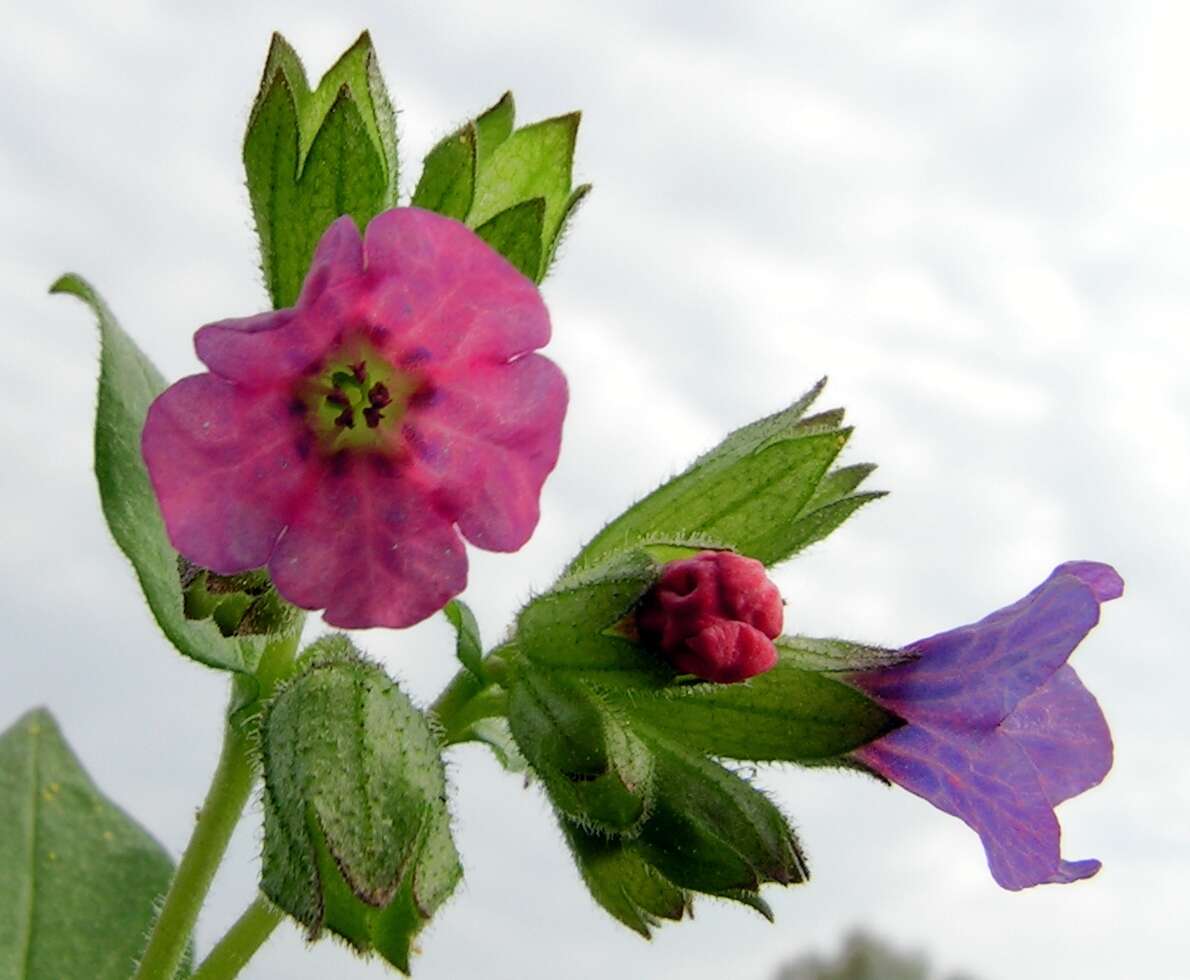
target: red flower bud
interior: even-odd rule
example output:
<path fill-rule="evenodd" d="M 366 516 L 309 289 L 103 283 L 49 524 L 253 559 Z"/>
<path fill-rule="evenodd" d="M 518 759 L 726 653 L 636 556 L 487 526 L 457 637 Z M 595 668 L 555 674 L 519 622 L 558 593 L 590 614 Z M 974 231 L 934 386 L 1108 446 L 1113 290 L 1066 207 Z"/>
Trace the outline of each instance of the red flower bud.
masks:
<path fill-rule="evenodd" d="M 670 562 L 637 609 L 636 622 L 642 643 L 661 652 L 676 669 L 716 683 L 735 683 L 772 669 L 778 658 L 772 640 L 782 632 L 783 604 L 777 587 L 768 578 L 762 562 L 727 551 L 704 551 L 690 558 Z"/>

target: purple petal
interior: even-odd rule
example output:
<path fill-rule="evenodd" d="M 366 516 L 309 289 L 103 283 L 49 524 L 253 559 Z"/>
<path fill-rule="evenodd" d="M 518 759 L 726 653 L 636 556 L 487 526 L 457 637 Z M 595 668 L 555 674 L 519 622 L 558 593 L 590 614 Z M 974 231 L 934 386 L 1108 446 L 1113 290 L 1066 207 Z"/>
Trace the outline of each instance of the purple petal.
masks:
<path fill-rule="evenodd" d="M 1025 751 L 1008 736 L 999 732 L 960 733 L 905 726 L 854 752 L 855 757 L 885 777 L 967 823 L 980 836 L 993 877 L 1004 889 L 1017 890 L 1043 883 L 1069 881 L 1095 873 L 1099 862 L 1063 862 L 1060 857 L 1060 828 L 1034 766 Z"/>
<path fill-rule="evenodd" d="M 159 396 L 150 406 L 142 434 L 142 451 L 172 545 L 193 562 L 223 575 L 263 566 L 288 518 L 288 509 L 304 482 L 307 471 L 298 448 L 300 434 L 284 397 L 252 391 L 207 373 L 182 379 Z"/>
<path fill-rule="evenodd" d="M 898 666 L 851 675 L 851 682 L 882 704 L 908 720 L 937 726 L 994 728 L 1025 697 L 1042 685 L 1066 660 L 1099 618 L 1097 596 L 1082 579 L 1059 568 L 1043 583 L 1022 599 L 978 622 L 913 643 L 906 649 L 919 655 L 917 659 Z"/>
<path fill-rule="evenodd" d="M 1071 666 L 1065 664 L 1040 689 L 1023 699 L 1001 725 L 1000 730 L 1011 737 L 1023 749 L 1037 769 L 1041 784 L 1051 805 L 1056 805 L 1098 784 L 1111 768 L 1113 757 L 1112 739 L 1105 718 L 1096 700 L 1086 689 Z"/>
<path fill-rule="evenodd" d="M 281 537 L 268 565 L 277 590 L 293 604 L 310 609 L 325 608 L 324 619 L 332 625 L 348 628 L 407 627 L 435 613 L 466 586 L 467 565 L 463 545 L 449 521 L 429 506 L 425 490 L 412 484 L 403 470 L 374 457 L 344 457 L 336 463 L 325 464 L 302 509 Z"/>
<path fill-rule="evenodd" d="M 1064 563 L 1056 568 L 1053 574 L 1070 574 L 1077 578 L 1090 588 L 1100 603 L 1115 599 L 1123 595 L 1124 585 L 1121 577 L 1112 566 L 1103 563 L 1088 561 L 1073 561 Z"/>

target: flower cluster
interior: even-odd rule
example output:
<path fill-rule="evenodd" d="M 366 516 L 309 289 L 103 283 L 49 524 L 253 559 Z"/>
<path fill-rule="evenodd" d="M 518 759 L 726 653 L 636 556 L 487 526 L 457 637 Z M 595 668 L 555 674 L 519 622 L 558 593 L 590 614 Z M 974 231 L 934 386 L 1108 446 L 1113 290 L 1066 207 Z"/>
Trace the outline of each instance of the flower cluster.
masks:
<path fill-rule="evenodd" d="M 460 222 L 409 207 L 378 214 L 362 239 L 350 216 L 335 221 L 321 239 L 295 307 L 202 327 L 195 339 L 197 354 L 210 371 L 173 384 L 150 406 L 141 446 L 172 545 L 190 561 L 223 575 L 266 566 L 280 595 L 304 609 L 325 608 L 325 621 L 342 627 L 409 626 L 438 610 L 466 586 L 466 559 L 460 535 L 479 548 L 512 552 L 526 543 L 537 523 L 539 490 L 557 460 L 567 397 L 564 377 L 552 362 L 533 352 L 549 340 L 550 320 L 535 285 Z"/>

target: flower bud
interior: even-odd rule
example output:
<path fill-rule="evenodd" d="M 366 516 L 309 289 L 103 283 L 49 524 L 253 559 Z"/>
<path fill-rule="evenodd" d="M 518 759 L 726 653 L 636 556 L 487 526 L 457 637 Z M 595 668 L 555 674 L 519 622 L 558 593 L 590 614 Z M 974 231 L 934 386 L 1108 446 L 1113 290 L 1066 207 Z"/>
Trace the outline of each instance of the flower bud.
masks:
<path fill-rule="evenodd" d="M 636 625 L 643 644 L 661 652 L 676 669 L 715 683 L 734 683 L 768 671 L 777 663 L 777 653 L 772 640 L 781 633 L 784 607 L 777 587 L 768 578 L 761 562 L 729 551 L 704 551 L 690 558 L 674 561 L 665 566 L 658 580 L 637 608 Z"/>

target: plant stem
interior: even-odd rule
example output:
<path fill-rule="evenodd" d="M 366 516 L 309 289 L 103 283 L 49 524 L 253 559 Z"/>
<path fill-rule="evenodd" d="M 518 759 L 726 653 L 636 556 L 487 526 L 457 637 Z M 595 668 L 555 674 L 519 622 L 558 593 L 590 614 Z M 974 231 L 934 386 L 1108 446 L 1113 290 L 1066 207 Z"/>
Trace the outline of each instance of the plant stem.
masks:
<path fill-rule="evenodd" d="M 283 917 L 283 913 L 264 898 L 258 895 L 192 974 L 190 980 L 228 980 L 235 977 L 270 936 Z"/>
<path fill-rule="evenodd" d="M 258 712 L 239 709 L 226 725 L 220 758 L 189 842 L 183 854 L 133 980 L 174 980 L 200 909 L 234 830 L 250 795 L 254 779 L 251 751 L 252 731 Z M 266 646 L 256 673 L 258 683 L 255 704 L 270 696 L 292 665 L 299 637 L 295 633 L 276 640 Z"/>

